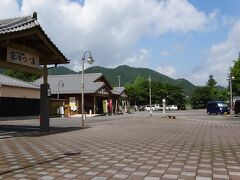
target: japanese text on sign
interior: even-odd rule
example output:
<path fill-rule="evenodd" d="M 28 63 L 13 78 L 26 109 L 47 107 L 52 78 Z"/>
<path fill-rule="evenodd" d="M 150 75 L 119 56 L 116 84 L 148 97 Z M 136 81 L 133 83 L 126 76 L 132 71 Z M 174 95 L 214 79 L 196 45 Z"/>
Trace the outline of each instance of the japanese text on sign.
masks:
<path fill-rule="evenodd" d="M 33 55 L 29 53 L 24 52 L 13 48 L 8 48 L 7 51 L 7 61 L 10 62 L 23 65 L 37 68 L 40 68 L 39 63 L 39 57 L 35 55 Z"/>

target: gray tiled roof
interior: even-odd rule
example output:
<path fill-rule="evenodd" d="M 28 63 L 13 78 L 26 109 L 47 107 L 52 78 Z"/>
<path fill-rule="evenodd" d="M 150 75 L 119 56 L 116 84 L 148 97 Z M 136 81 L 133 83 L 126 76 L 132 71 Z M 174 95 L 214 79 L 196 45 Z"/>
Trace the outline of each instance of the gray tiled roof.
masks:
<path fill-rule="evenodd" d="M 80 74 L 73 74 L 69 75 L 49 75 L 48 78 L 48 82 L 50 85 L 52 95 L 53 94 L 58 94 L 58 86 L 59 88 L 59 93 L 62 94 L 80 94 L 82 91 L 82 75 Z M 90 74 L 84 74 L 84 92 L 87 93 L 94 93 L 99 90 L 99 89 L 105 85 L 105 83 L 101 82 L 95 82 L 96 80 L 102 76 L 104 76 L 100 73 L 92 73 Z M 33 82 L 38 85 L 42 84 L 43 80 L 42 78 L 39 79 Z M 63 81 L 64 86 L 62 87 L 61 85 Z"/>
<path fill-rule="evenodd" d="M 125 88 L 123 87 L 113 87 L 112 93 L 116 95 L 121 95 L 125 90 Z"/>
<path fill-rule="evenodd" d="M 0 34 L 4 34 L 18 31 L 22 31 L 23 30 L 32 28 L 36 26 L 39 26 L 38 22 L 33 18 L 30 16 L 26 16 L 24 17 L 14 18 L 10 19 L 0 20 Z"/>
<path fill-rule="evenodd" d="M 0 85 L 12 86 L 19 87 L 32 88 L 37 89 L 41 88 L 39 86 L 32 83 L 27 82 L 14 78 L 1 74 L 0 75 Z"/>
<path fill-rule="evenodd" d="M 50 44 L 58 53 L 62 58 L 64 61 L 65 62 L 61 62 L 61 64 L 70 62 L 58 48 L 51 40 L 47 35 L 40 25 L 37 20 L 37 12 L 36 14 L 34 11 L 33 16 L 27 16 L 14 18 L 8 19 L 0 20 L 0 39 L 1 41 L 1 36 L 3 37 L 8 35 L 12 33 L 18 33 L 16 32 L 26 31 L 34 29 L 37 29 Z M 59 65 L 60 63 L 58 61 Z"/>

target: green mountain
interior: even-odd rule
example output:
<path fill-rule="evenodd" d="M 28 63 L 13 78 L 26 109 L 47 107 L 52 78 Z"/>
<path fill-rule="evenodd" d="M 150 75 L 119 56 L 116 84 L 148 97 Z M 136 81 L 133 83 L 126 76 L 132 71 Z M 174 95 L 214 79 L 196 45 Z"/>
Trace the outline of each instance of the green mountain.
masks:
<path fill-rule="evenodd" d="M 48 74 L 51 75 L 61 75 L 72 74 L 76 74 L 78 73 L 74 71 L 67 68 L 63 66 L 58 66 L 60 67 L 56 67 L 48 69 Z"/>
<path fill-rule="evenodd" d="M 72 74 L 76 74 L 78 73 L 74 71 L 69 69 L 66 67 L 62 66 L 58 66 L 58 67 L 49 68 L 48 70 L 48 74 L 51 75 L 59 75 Z M 5 73 L 5 72 L 7 69 L 0 68 L 0 73 L 6 74 Z"/>
<path fill-rule="evenodd" d="M 179 86 L 183 88 L 186 94 L 186 95 L 190 95 L 192 92 L 195 87 L 196 89 L 196 86 L 192 84 L 192 83 L 185 79 L 181 78 L 182 79 L 176 79 L 174 83 L 172 84 L 178 86 Z"/>
<path fill-rule="evenodd" d="M 218 85 L 215 87 L 219 90 L 226 90 L 228 88 Z"/>
<path fill-rule="evenodd" d="M 89 68 L 85 70 L 85 73 L 102 73 L 106 78 L 112 86 L 118 86 L 119 80 L 119 75 L 120 77 L 121 86 L 123 86 L 127 83 L 135 82 L 134 81 L 137 76 L 141 76 L 147 79 L 150 76 L 152 80 L 159 81 L 162 83 L 169 83 L 169 84 L 178 86 L 182 87 L 187 95 L 189 95 L 195 87 L 193 84 L 185 79 L 173 79 L 167 76 L 147 68 L 137 68 L 124 65 L 113 68 L 106 68 L 98 66 L 94 66 Z M 58 75 L 73 74 L 78 73 L 74 71 L 69 69 L 68 68 L 63 66 L 59 66 L 59 67 L 50 68 L 48 71 L 49 75 Z M 0 69 L 0 72 L 4 73 L 4 69 Z"/>
<path fill-rule="evenodd" d="M 146 68 L 137 68 L 131 67 L 124 65 L 113 68 L 106 68 L 98 66 L 91 67 L 85 70 L 86 73 L 102 73 L 110 83 L 113 86 L 118 86 L 119 81 L 118 80 L 119 75 L 120 77 L 120 81 L 122 86 L 123 86 L 128 82 L 134 82 L 137 76 L 141 76 L 147 79 L 150 76 L 152 80 L 159 81 L 163 83 L 170 83 L 168 84 L 179 86 L 183 88 L 185 93 L 189 95 L 191 93 L 195 86 L 191 83 L 185 79 L 173 79 L 167 76 L 150 69 Z"/>

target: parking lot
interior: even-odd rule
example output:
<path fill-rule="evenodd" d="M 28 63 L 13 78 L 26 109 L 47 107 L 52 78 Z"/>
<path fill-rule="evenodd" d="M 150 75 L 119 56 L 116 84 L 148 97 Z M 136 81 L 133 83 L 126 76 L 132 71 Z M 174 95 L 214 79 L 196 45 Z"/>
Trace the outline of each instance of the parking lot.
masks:
<path fill-rule="evenodd" d="M 175 116 L 176 119 L 171 119 L 167 117 L 160 112 L 153 112 L 152 117 L 149 117 L 149 112 L 137 112 L 132 114 L 106 117 L 105 116 L 88 118 L 86 122 L 87 128 L 80 128 L 81 118 L 73 118 L 51 119 L 51 132 L 48 134 L 41 134 L 38 130 L 39 120 L 34 120 L 14 121 L 0 122 L 2 135 L 0 148 L 1 152 L 0 157 L 0 178 L 5 179 L 89 179 L 97 180 L 110 179 L 144 179 L 148 180 L 167 179 L 196 179 L 200 180 L 217 179 L 240 179 L 240 121 L 238 117 L 230 116 L 212 115 L 208 116 L 204 110 L 198 111 L 173 111 L 167 112 L 168 115 Z M 27 129 L 21 129 L 22 126 Z M 6 129 L 7 127 L 13 130 Z"/>

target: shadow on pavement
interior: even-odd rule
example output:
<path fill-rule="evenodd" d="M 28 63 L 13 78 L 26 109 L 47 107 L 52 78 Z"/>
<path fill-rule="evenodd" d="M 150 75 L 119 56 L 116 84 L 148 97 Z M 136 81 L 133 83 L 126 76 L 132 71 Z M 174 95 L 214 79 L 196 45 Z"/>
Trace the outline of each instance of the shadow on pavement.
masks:
<path fill-rule="evenodd" d="M 59 156 L 60 157 L 51 158 L 48 160 L 42 161 L 35 163 L 31 163 L 28 165 L 23 166 L 18 168 L 9 169 L 9 170 L 0 169 L 0 175 L 2 175 L 6 174 L 11 173 L 18 170 L 25 170 L 25 169 L 34 167 L 40 165 L 47 163 L 55 162 L 61 159 L 72 156 L 77 156 L 81 155 L 81 152 L 68 152 L 66 153 L 65 153 Z"/>
<path fill-rule="evenodd" d="M 39 126 L 35 126 L 17 125 L 0 125 L 0 139 L 5 139 L 15 137 L 33 137 L 44 136 L 53 134 L 62 133 L 84 129 L 89 128 L 88 126 L 84 127 L 50 127 L 50 131 L 48 132 L 44 132 L 40 131 L 40 127 Z"/>

